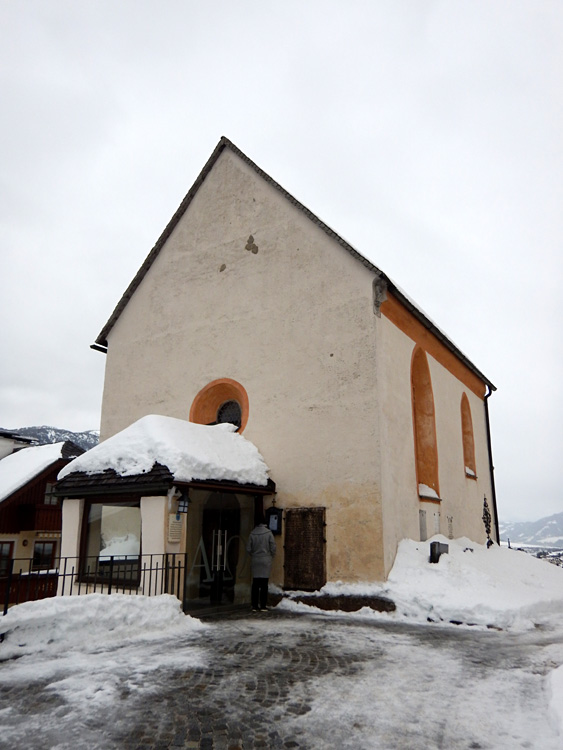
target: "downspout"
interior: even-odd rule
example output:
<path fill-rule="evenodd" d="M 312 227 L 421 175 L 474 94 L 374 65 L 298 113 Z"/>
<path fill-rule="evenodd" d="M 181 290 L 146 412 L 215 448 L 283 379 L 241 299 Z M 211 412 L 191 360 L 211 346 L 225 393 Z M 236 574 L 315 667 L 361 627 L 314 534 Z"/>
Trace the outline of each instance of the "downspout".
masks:
<path fill-rule="evenodd" d="M 487 385 L 488 392 L 485 395 L 484 400 L 486 424 L 489 465 L 491 483 L 492 497 L 493 515 L 495 526 L 495 533 L 497 545 L 500 545 L 500 538 L 497 507 L 496 494 L 494 475 L 494 468 L 492 456 L 492 449 L 490 425 L 488 402 L 488 399 L 493 392 L 489 385 Z"/>

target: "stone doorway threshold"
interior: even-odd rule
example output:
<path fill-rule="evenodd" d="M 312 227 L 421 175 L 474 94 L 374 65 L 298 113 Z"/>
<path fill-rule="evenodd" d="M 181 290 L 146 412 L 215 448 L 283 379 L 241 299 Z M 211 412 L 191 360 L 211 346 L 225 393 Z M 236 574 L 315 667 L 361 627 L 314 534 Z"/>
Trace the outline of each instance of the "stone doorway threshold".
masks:
<path fill-rule="evenodd" d="M 238 615 L 243 612 L 250 610 L 250 603 L 234 604 L 209 604 L 211 603 L 202 604 L 198 603 L 193 605 L 188 604 L 183 613 L 199 619 L 213 618 L 228 617 L 234 615 Z"/>

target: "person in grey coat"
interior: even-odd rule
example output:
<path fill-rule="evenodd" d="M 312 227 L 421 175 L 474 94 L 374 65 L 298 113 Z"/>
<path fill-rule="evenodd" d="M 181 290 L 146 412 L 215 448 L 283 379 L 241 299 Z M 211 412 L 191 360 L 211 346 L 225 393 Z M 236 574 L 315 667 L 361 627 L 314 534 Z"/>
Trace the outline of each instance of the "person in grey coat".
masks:
<path fill-rule="evenodd" d="M 270 575 L 272 560 L 276 553 L 276 545 L 273 534 L 267 527 L 262 516 L 248 538 L 247 551 L 251 558 L 251 570 L 252 576 L 251 601 L 252 611 L 267 610 L 268 581 Z"/>

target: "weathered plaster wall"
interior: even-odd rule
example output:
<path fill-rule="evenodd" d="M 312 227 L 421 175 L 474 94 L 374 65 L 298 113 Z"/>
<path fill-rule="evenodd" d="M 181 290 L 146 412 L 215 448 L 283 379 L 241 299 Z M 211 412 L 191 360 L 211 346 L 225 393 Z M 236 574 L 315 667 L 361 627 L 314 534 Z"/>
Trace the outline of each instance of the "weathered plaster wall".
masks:
<path fill-rule="evenodd" d="M 166 545 L 168 526 L 168 498 L 165 496 L 157 496 L 155 497 L 142 497 L 140 505 L 141 514 L 142 544 L 142 554 L 150 554 L 161 555 L 167 552 Z M 170 552 L 178 552 L 180 549 L 171 549 Z"/>
<path fill-rule="evenodd" d="M 67 557 L 78 558 L 80 550 L 81 528 L 84 507 L 84 499 L 70 499 L 66 498 L 63 502 L 62 507 L 62 525 L 61 548 L 61 557 Z"/>
<path fill-rule="evenodd" d="M 19 567 L 25 568 L 23 561 L 28 558 L 31 560 L 33 556 L 34 543 L 36 539 L 36 535 L 35 531 L 27 531 L 29 532 L 11 533 L 0 533 L 0 542 L 13 542 L 13 559 L 18 560 Z M 28 543 L 24 545 L 24 541 Z"/>
<path fill-rule="evenodd" d="M 420 539 L 419 510 L 425 510 L 427 515 L 427 531 L 429 537 L 438 531 L 446 536 L 466 536 L 481 544 L 487 540 L 482 520 L 483 498 L 486 494 L 492 514 L 492 497 L 489 468 L 484 402 L 445 367 L 427 354 L 433 390 L 436 426 L 439 478 L 441 502 L 437 503 L 419 500 L 416 472 L 411 385 L 411 362 L 416 342 L 382 315 L 378 335 L 378 377 L 382 456 L 381 461 L 382 470 L 383 516 L 385 527 L 385 576 L 393 565 L 398 542 L 404 538 Z M 478 478 L 473 480 L 465 476 L 460 404 L 464 391 L 471 406 Z"/>
<path fill-rule="evenodd" d="M 447 518 L 451 518 L 453 537 L 466 536 L 475 541 L 482 543 L 486 542 L 486 531 L 482 520 L 484 495 L 487 497 L 489 508 L 492 513 L 492 496 L 488 458 L 484 402 L 456 380 L 434 360 L 429 357 L 429 365 L 434 388 L 434 397 L 436 414 L 437 437 L 439 460 L 442 534 L 448 535 Z M 477 479 L 467 477 L 465 473 L 461 417 L 461 399 L 464 391 L 468 398 L 471 410 L 476 456 Z"/>
<path fill-rule="evenodd" d="M 327 571 L 329 579 L 375 579 L 383 576 L 379 479 L 379 428 L 376 404 L 375 345 L 376 318 L 372 309 L 372 274 L 227 148 L 220 157 L 109 335 L 101 430 L 103 440 L 147 413 L 157 413 L 187 419 L 194 396 L 210 381 L 227 376 L 241 383 L 249 395 L 249 420 L 244 434 L 260 448 L 278 488 L 278 506 L 327 506 Z M 279 555 L 273 571 L 280 583 L 283 555 Z"/>

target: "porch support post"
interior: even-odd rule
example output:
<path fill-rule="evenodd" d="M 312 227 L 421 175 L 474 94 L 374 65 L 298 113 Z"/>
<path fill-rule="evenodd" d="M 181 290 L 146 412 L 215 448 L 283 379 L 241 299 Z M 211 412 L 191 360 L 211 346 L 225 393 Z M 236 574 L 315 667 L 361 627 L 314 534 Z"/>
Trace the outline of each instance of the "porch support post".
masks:
<path fill-rule="evenodd" d="M 80 543 L 82 536 L 82 523 L 85 503 L 84 499 L 64 498 L 62 502 L 62 527 L 60 549 L 60 558 L 66 560 L 60 563 L 60 572 L 64 574 L 59 576 L 57 590 L 57 595 L 72 594 L 75 580 L 79 570 Z"/>
<path fill-rule="evenodd" d="M 166 496 L 154 496 L 150 497 L 142 497 L 140 502 L 141 516 L 141 571 L 146 562 L 148 568 L 154 571 L 158 568 L 158 572 L 153 572 L 152 577 L 151 590 L 144 590 L 147 583 L 142 575 L 141 582 L 142 594 L 149 595 L 163 593 L 166 587 L 165 574 L 166 535 L 167 529 L 168 500 Z"/>

